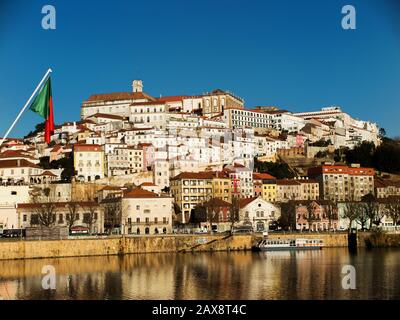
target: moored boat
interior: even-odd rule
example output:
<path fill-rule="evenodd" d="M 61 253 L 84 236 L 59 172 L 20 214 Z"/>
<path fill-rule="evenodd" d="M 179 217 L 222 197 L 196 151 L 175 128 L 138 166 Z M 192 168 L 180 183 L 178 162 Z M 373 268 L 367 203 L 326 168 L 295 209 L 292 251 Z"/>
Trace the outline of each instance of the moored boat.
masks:
<path fill-rule="evenodd" d="M 313 250 L 322 249 L 323 245 L 323 240 L 319 239 L 310 239 L 301 238 L 297 239 L 264 239 L 259 243 L 258 248 L 262 251 L 288 250 Z"/>

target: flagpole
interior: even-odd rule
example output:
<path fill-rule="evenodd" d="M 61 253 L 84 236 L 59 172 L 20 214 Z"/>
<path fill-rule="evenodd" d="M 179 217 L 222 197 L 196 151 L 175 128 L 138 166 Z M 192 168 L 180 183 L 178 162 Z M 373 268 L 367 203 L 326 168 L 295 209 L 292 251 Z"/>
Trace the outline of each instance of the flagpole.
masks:
<path fill-rule="evenodd" d="M 33 98 L 36 94 L 39 89 L 52 71 L 50 67 L 32 94 L 24 106 L 21 110 L 16 118 L 4 136 L 0 143 L 0 147 L 8 136 L 11 131 L 21 116 L 22 114 L 28 106 Z"/>

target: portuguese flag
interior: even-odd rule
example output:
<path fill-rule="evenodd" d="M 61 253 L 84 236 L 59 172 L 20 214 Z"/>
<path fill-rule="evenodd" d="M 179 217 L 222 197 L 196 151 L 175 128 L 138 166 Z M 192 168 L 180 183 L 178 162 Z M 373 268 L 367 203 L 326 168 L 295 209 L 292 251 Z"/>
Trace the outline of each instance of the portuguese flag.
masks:
<path fill-rule="evenodd" d="M 53 105 L 52 100 L 51 81 L 50 77 L 49 77 L 35 98 L 30 107 L 30 109 L 41 116 L 45 119 L 45 139 L 46 143 L 50 143 L 51 136 L 54 132 L 54 124 Z"/>

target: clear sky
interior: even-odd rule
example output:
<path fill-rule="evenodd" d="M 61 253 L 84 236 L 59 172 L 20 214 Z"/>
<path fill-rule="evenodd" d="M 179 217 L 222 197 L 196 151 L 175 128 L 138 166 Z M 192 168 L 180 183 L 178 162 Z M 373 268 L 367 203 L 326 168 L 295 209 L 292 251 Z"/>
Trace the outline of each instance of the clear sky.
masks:
<path fill-rule="evenodd" d="M 0 0 L 0 137 L 4 133 L 49 66 L 53 69 L 52 82 L 56 124 L 79 119 L 81 102 L 91 94 L 131 90 L 131 80 L 140 78 L 144 83 L 144 91 L 155 96 L 163 95 L 198 94 L 218 88 L 229 90 L 245 99 L 246 106 L 273 105 L 293 111 L 315 110 L 328 105 L 339 105 L 354 117 L 376 122 L 392 136 L 400 136 L 400 0 L 279 0 L 241 1 L 237 0 L 101 1 L 45 0 Z M 18 137 L 26 134 L 42 119 L 28 109 L 10 136 Z M 357 15 L 357 30 L 343 30 L 341 26 L 341 8 L 347 4 L 355 5 Z M 41 28 L 42 6 L 52 4 L 56 9 L 56 30 L 45 30 Z"/>

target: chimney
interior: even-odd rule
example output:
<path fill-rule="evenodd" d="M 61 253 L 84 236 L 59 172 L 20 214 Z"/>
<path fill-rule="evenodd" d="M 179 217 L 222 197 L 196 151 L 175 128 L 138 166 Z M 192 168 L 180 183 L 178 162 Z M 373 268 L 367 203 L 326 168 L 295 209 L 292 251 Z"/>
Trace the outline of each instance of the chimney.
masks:
<path fill-rule="evenodd" d="M 142 80 L 133 80 L 132 84 L 132 88 L 133 92 L 143 92 L 143 84 Z"/>

